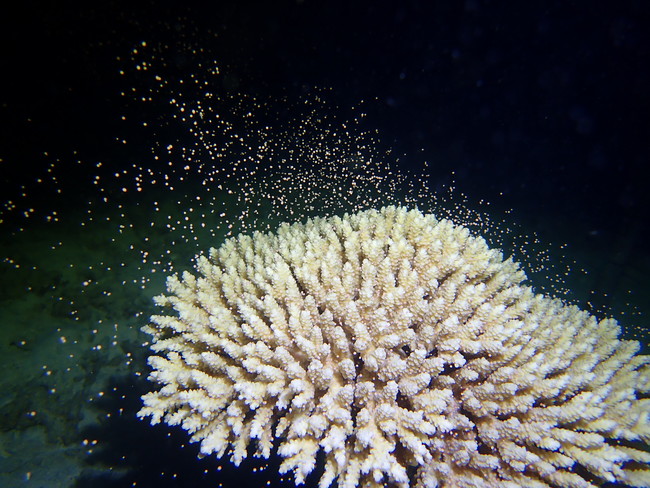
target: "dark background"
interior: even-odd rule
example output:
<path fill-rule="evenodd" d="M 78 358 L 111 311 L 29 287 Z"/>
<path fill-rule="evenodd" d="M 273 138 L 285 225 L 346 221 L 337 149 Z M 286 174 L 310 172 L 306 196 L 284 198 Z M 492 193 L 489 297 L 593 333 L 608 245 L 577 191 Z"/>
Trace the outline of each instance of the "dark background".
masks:
<path fill-rule="evenodd" d="M 332 98 L 342 111 L 364 99 L 368 125 L 380 130 L 382 140 L 396 149 L 406 167 L 430 162 L 433 188 L 455 173 L 459 189 L 476 199 L 506 199 L 508 206 L 533 212 L 564 213 L 600 232 L 646 221 L 650 126 L 648 26 L 650 22 L 646 2 L 496 2 L 473 0 L 454 2 L 307 1 L 301 2 L 216 1 L 212 2 L 94 2 L 87 5 L 28 1 L 15 6 L 4 18 L 2 46 L 2 181 L 12 185 L 30 165 L 41 164 L 39 153 L 91 149 L 100 157 L 111 153 L 115 135 L 126 129 L 118 124 L 118 78 L 115 59 L 141 40 L 169 36 L 171 44 L 189 24 L 211 55 L 227 69 L 224 84 L 252 94 L 297 95 L 318 87 L 332 87 Z M 175 67 L 182 71 L 186 54 L 179 54 Z"/>

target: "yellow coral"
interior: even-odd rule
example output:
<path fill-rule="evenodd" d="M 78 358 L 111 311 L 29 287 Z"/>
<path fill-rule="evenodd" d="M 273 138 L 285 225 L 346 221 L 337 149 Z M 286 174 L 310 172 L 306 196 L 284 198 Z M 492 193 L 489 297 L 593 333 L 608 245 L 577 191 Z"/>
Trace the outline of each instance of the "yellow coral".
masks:
<path fill-rule="evenodd" d="M 150 379 L 161 388 L 145 395 L 140 416 L 184 427 L 201 446 L 202 454 L 229 455 L 236 465 L 246 457 L 249 444 L 255 445 L 257 455 L 269 458 L 275 445 L 282 459 L 281 472 L 292 472 L 298 485 L 314 469 L 317 452 L 326 454 L 321 488 L 336 480 L 341 488 L 394 486 L 403 487 L 590 487 L 606 481 L 650 487 L 649 455 L 642 446 L 650 440 L 649 400 L 638 399 L 649 392 L 650 376 L 649 357 L 637 355 L 638 343 L 618 339 L 619 330 L 615 320 L 598 320 L 574 307 L 532 292 L 517 264 L 469 233 L 467 229 L 412 209 L 386 208 L 280 227 L 276 234 L 239 235 L 197 260 L 197 278 L 189 273 L 168 278 L 168 295 L 155 298 L 158 304 L 174 308 L 173 315 L 156 315 L 145 330 L 153 336 Z"/>

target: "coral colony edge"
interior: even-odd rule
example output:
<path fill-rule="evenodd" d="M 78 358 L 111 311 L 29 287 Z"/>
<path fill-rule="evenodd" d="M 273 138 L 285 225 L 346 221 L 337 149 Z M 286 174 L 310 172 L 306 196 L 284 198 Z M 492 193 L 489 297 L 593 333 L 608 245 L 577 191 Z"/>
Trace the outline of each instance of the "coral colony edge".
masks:
<path fill-rule="evenodd" d="M 325 454 L 320 488 L 336 483 L 341 487 L 592 487 L 615 481 L 631 486 L 650 486 L 649 424 L 650 357 L 637 354 L 640 343 L 619 339 L 620 329 L 614 319 L 600 320 L 563 301 L 534 293 L 519 266 L 463 227 L 407 208 L 387 207 L 338 217 L 309 219 L 306 223 L 283 224 L 275 233 L 240 235 L 197 259 L 196 276 L 188 272 L 168 278 L 167 293 L 154 299 L 168 313 L 154 316 L 145 331 L 152 336 L 151 379 L 159 389 L 145 395 L 139 416 L 185 428 L 204 455 L 227 456 L 237 465 L 251 452 L 266 459 L 274 452 L 283 460 L 279 471 L 292 473 L 298 485 L 316 468 L 316 454 Z"/>

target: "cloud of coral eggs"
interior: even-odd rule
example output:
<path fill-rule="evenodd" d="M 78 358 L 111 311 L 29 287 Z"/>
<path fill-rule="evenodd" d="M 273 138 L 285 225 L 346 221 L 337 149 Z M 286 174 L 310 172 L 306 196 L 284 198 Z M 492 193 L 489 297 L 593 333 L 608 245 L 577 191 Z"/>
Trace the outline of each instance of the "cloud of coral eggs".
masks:
<path fill-rule="evenodd" d="M 205 455 L 228 456 L 238 465 L 252 446 L 256 455 L 268 458 L 275 451 L 282 459 L 281 472 L 292 472 L 298 485 L 316 468 L 316 453 L 323 451 L 325 462 L 319 486 L 326 488 L 336 481 L 341 488 L 393 486 L 406 487 L 591 487 L 607 481 L 650 487 L 649 455 L 643 448 L 650 439 L 649 415 L 650 357 L 638 355 L 639 343 L 619 339 L 620 330 L 615 320 L 598 320 L 575 307 L 531 291 L 519 266 L 463 227 L 411 209 L 388 207 L 339 217 L 311 219 L 304 224 L 283 225 L 274 233 L 233 237 L 197 260 L 196 277 L 188 272 L 168 278 L 168 294 L 155 298 L 170 313 L 155 316 L 145 330 L 153 336 L 150 378 L 159 388 L 143 397 L 145 405 L 138 415 L 184 428 Z"/>

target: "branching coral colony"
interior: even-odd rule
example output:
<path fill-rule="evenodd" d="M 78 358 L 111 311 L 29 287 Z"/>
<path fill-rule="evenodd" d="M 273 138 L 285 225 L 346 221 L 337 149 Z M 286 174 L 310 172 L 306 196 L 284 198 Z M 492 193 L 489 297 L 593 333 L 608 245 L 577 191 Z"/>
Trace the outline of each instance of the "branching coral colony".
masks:
<path fill-rule="evenodd" d="M 619 340 L 619 327 L 613 319 L 599 321 L 575 307 L 538 294 L 522 284 L 526 277 L 518 265 L 460 226 L 405 208 L 388 207 L 341 217 L 313 219 L 304 224 L 282 225 L 276 233 L 234 237 L 198 260 L 196 276 L 186 273 L 168 278 L 168 294 L 155 299 L 159 305 L 173 309 L 170 314 L 154 316 L 146 331 L 153 336 L 150 378 L 160 389 L 145 395 L 140 416 L 184 427 L 205 454 L 228 455 L 239 465 L 251 443 L 259 456 L 269 457 L 275 444 L 282 459 L 281 472 L 292 472 L 298 485 L 315 467 L 316 452 L 323 450 L 326 464 L 319 485 L 324 488 L 336 481 L 341 488 L 397 486 L 402 487 L 594 487 L 607 481 L 650 487 L 649 454 L 642 447 L 649 441 L 649 357 L 638 355 L 639 343 Z"/>

